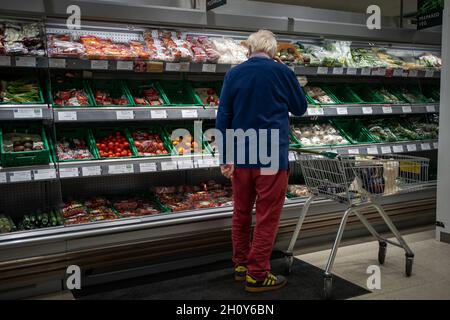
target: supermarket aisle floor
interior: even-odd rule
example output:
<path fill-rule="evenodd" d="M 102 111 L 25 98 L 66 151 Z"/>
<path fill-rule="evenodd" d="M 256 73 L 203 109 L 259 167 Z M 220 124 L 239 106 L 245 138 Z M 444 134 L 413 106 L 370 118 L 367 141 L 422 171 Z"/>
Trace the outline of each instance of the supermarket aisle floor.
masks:
<path fill-rule="evenodd" d="M 404 276 L 405 259 L 403 250 L 389 245 L 385 263 L 381 268 L 381 290 L 372 290 L 372 293 L 354 298 L 358 300 L 379 299 L 450 299 L 450 274 L 447 269 L 450 264 L 450 245 L 435 240 L 435 229 L 406 235 L 405 239 L 415 253 L 415 259 L 411 279 Z M 378 242 L 372 241 L 339 248 L 333 273 L 365 288 L 369 276 L 366 272 L 368 265 L 377 265 Z M 300 255 L 298 258 L 321 268 L 325 266 L 330 250 L 326 250 Z"/>

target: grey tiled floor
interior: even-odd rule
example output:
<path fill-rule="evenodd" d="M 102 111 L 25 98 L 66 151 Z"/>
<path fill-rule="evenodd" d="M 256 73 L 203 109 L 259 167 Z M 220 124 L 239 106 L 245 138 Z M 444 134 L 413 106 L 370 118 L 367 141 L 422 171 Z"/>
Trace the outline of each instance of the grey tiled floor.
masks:
<path fill-rule="evenodd" d="M 388 249 L 385 263 L 381 268 L 381 290 L 372 290 L 372 293 L 355 298 L 358 299 L 450 299 L 450 245 L 436 241 L 434 229 L 407 235 L 404 237 L 415 254 L 413 273 L 410 279 L 404 276 L 405 257 L 402 249 L 388 245 Z M 361 286 L 366 287 L 366 283 L 369 276 L 366 272 L 368 265 L 377 265 L 378 242 L 371 241 L 339 248 L 335 262 L 333 273 Z M 297 257 L 321 268 L 325 266 L 330 250 L 326 250 L 301 255 Z"/>

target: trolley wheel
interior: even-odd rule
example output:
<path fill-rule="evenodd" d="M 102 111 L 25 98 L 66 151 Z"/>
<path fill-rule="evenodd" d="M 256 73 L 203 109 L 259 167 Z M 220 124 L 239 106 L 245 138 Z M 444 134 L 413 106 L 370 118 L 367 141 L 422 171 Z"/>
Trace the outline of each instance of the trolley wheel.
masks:
<path fill-rule="evenodd" d="M 289 275 L 292 271 L 292 266 L 294 261 L 294 257 L 291 255 L 287 255 L 285 258 L 285 266 L 284 273 L 285 275 Z"/>
<path fill-rule="evenodd" d="M 333 284 L 332 283 L 332 276 L 330 275 L 324 275 L 324 280 L 323 295 L 325 300 L 327 300 L 331 299 L 332 295 Z"/>
<path fill-rule="evenodd" d="M 410 277 L 412 273 L 412 269 L 413 265 L 414 255 L 406 255 L 405 272 L 406 276 L 409 277 Z"/>
<path fill-rule="evenodd" d="M 379 243 L 378 260 L 381 265 L 383 265 L 385 261 L 386 254 L 387 248 L 387 243 L 385 242 L 380 241 Z"/>

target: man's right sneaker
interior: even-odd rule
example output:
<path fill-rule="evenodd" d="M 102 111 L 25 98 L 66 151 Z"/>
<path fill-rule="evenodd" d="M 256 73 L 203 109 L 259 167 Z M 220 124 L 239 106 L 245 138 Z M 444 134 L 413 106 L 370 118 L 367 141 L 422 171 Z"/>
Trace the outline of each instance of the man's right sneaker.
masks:
<path fill-rule="evenodd" d="M 263 292 L 275 290 L 279 289 L 283 287 L 287 284 L 287 279 L 280 275 L 276 276 L 269 272 L 264 280 L 258 281 L 251 276 L 252 275 L 247 274 L 246 278 L 246 282 L 245 291 L 255 293 L 258 292 Z"/>

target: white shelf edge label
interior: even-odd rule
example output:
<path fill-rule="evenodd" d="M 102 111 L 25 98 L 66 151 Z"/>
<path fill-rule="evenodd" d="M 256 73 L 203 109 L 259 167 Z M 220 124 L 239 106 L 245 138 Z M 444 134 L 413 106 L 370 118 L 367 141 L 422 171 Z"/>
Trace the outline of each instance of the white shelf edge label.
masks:
<path fill-rule="evenodd" d="M 407 145 L 407 151 L 411 152 L 416 151 L 417 151 L 417 146 L 414 144 L 411 144 Z"/>
<path fill-rule="evenodd" d="M 425 75 L 426 78 L 430 78 L 434 77 L 434 70 L 426 70 Z"/>
<path fill-rule="evenodd" d="M 422 143 L 421 145 L 421 149 L 424 150 L 431 150 L 431 146 L 430 143 Z"/>
<path fill-rule="evenodd" d="M 172 170 L 176 170 L 178 169 L 177 162 L 171 161 L 164 161 L 166 162 L 161 162 L 161 170 L 164 171 Z"/>
<path fill-rule="evenodd" d="M 117 61 L 116 69 L 118 70 L 131 71 L 133 70 L 133 66 L 134 66 L 132 61 Z"/>
<path fill-rule="evenodd" d="M 99 166 L 89 166 L 87 167 L 82 167 L 82 176 L 96 176 L 101 175 L 101 167 Z"/>
<path fill-rule="evenodd" d="M 307 111 L 308 115 L 317 116 L 324 115 L 324 111 L 323 108 L 308 107 Z"/>
<path fill-rule="evenodd" d="M 0 66 L 11 66 L 11 57 L 9 56 L 0 56 Z"/>
<path fill-rule="evenodd" d="M 337 107 L 336 110 L 338 115 L 348 115 L 348 111 L 347 107 Z"/>
<path fill-rule="evenodd" d="M 190 160 L 180 160 L 182 161 L 178 161 L 178 168 L 181 169 L 192 169 L 193 167 L 193 162 Z"/>
<path fill-rule="evenodd" d="M 58 120 L 61 121 L 77 121 L 77 112 L 75 111 L 59 111 L 57 112 L 58 116 Z"/>
<path fill-rule="evenodd" d="M 166 66 L 165 70 L 167 71 L 170 71 L 177 72 L 181 70 L 181 64 L 179 63 L 174 63 L 168 62 L 167 64 L 166 62 Z"/>
<path fill-rule="evenodd" d="M 42 109 L 38 108 L 24 108 L 20 109 L 14 109 L 13 113 L 15 119 L 30 118 L 42 118 L 43 116 L 43 114 Z"/>
<path fill-rule="evenodd" d="M 56 179 L 56 170 L 53 168 L 49 169 L 44 169 L 34 170 L 33 172 L 34 176 L 34 180 L 41 180 Z"/>
<path fill-rule="evenodd" d="M 365 114 L 373 114 L 373 108 L 371 107 L 362 107 L 362 113 Z"/>
<path fill-rule="evenodd" d="M 333 70 L 333 74 L 336 75 L 342 75 L 344 72 L 344 68 L 342 67 L 334 67 Z"/>
<path fill-rule="evenodd" d="M 6 183 L 7 181 L 6 172 L 0 172 L 0 183 Z"/>
<path fill-rule="evenodd" d="M 116 111 L 116 116 L 117 120 L 133 120 L 134 118 L 134 111 L 130 110 L 118 110 L 120 111 Z"/>
<path fill-rule="evenodd" d="M 367 148 L 367 153 L 373 155 L 379 154 L 378 153 L 378 149 L 375 147 L 369 147 L 371 148 Z"/>
<path fill-rule="evenodd" d="M 59 174 L 61 178 L 66 178 L 77 177 L 79 176 L 79 172 L 77 167 L 72 167 L 74 168 L 60 168 L 59 170 Z"/>
<path fill-rule="evenodd" d="M 357 68 L 347 68 L 347 75 L 356 75 L 357 73 Z"/>
<path fill-rule="evenodd" d="M 216 64 L 203 64 L 202 67 L 202 72 L 213 73 L 217 72 L 216 71 Z"/>
<path fill-rule="evenodd" d="M 166 110 L 151 110 L 150 113 L 152 119 L 166 119 L 168 117 L 167 112 Z"/>
<path fill-rule="evenodd" d="M 433 105 L 427 105 L 426 107 L 426 111 L 429 113 L 435 113 L 436 111 L 436 107 Z"/>
<path fill-rule="evenodd" d="M 402 106 L 402 112 L 405 113 L 411 113 L 412 111 L 412 107 L 410 106 Z"/>
<path fill-rule="evenodd" d="M 392 150 L 390 146 L 385 146 L 381 147 L 381 150 L 382 154 L 387 154 L 392 153 Z"/>
<path fill-rule="evenodd" d="M 404 149 L 402 145 L 397 145 L 393 146 L 393 152 L 396 153 L 400 153 L 404 152 Z"/>
<path fill-rule="evenodd" d="M 65 59 L 57 58 L 50 58 L 49 61 L 49 67 L 52 68 L 66 68 L 66 61 Z"/>
<path fill-rule="evenodd" d="M 111 174 L 119 174 L 134 173 L 134 167 L 132 163 L 130 163 L 128 164 L 109 165 L 108 168 L 108 173 Z"/>
<path fill-rule="evenodd" d="M 106 60 L 92 60 L 90 61 L 91 65 L 91 69 L 100 70 L 107 70 L 108 68 L 108 61 Z"/>
<path fill-rule="evenodd" d="M 382 109 L 383 113 L 388 114 L 392 114 L 393 112 L 392 107 L 390 106 L 383 106 Z"/>
<path fill-rule="evenodd" d="M 18 171 L 14 172 L 11 172 L 10 175 L 10 181 L 12 182 L 16 182 L 31 181 L 31 171 Z"/>
<path fill-rule="evenodd" d="M 328 74 L 328 67 L 318 67 L 317 70 L 317 74 Z"/>
<path fill-rule="evenodd" d="M 399 77 L 403 76 L 404 70 L 402 69 L 397 69 L 399 68 L 395 69 L 394 68 L 393 75 L 394 76 Z"/>
<path fill-rule="evenodd" d="M 36 67 L 36 57 L 16 57 L 16 66 L 21 67 Z"/>
<path fill-rule="evenodd" d="M 410 70 L 409 73 L 409 77 L 417 77 L 418 75 L 418 71 L 416 70 Z"/>
<path fill-rule="evenodd" d="M 140 162 L 139 167 L 141 173 L 148 172 L 155 172 L 157 171 L 157 167 L 156 163 L 141 163 Z"/>
<path fill-rule="evenodd" d="M 182 110 L 182 118 L 198 118 L 198 111 L 196 110 Z"/>
<path fill-rule="evenodd" d="M 371 69 L 369 68 L 362 68 L 361 71 L 361 75 L 368 76 L 372 75 L 371 74 Z"/>
<path fill-rule="evenodd" d="M 214 167 L 214 159 L 206 158 L 204 159 L 199 159 L 197 160 L 197 164 L 198 168 L 205 168 Z"/>
<path fill-rule="evenodd" d="M 359 149 L 348 149 L 348 154 L 359 154 Z"/>
<path fill-rule="evenodd" d="M 433 144 L 433 148 L 436 149 L 438 149 L 438 142 L 434 142 Z"/>

